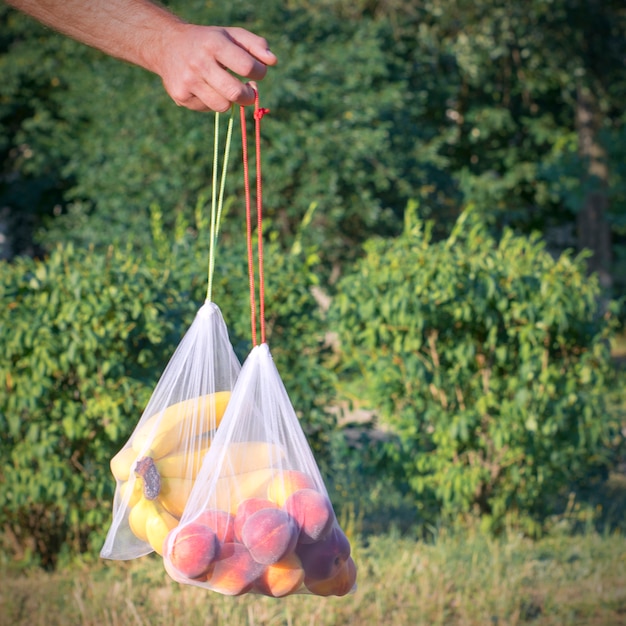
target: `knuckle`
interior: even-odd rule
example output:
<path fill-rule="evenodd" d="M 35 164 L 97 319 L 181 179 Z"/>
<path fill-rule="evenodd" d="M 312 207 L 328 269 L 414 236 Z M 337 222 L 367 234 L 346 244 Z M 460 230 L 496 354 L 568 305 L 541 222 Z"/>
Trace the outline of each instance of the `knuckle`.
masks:
<path fill-rule="evenodd" d="M 248 92 L 243 84 L 229 87 L 224 91 L 224 95 L 228 100 L 230 102 L 238 102 L 243 99 Z"/>
<path fill-rule="evenodd" d="M 230 108 L 232 103 L 228 101 L 224 101 L 210 108 L 215 111 L 218 112 L 223 113 L 227 112 Z"/>

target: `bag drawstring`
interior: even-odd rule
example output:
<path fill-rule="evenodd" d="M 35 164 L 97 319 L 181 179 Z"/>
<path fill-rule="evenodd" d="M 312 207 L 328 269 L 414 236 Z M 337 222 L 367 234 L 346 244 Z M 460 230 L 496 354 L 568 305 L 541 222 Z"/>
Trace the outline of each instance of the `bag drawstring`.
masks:
<path fill-rule="evenodd" d="M 210 240 L 208 272 L 208 281 L 206 301 L 209 302 L 212 300 L 212 290 L 215 259 L 215 248 L 217 244 L 220 222 L 223 208 L 225 184 L 228 167 L 228 163 L 233 126 L 234 116 L 234 107 L 232 107 L 227 130 L 219 189 L 218 193 L 217 175 L 218 163 L 219 134 L 220 116 L 219 112 L 215 113 L 214 149 L 213 160 L 212 193 L 210 227 Z"/>
<path fill-rule="evenodd" d="M 265 291 L 263 263 L 262 197 L 261 152 L 261 139 L 260 130 L 261 120 L 265 114 L 269 113 L 269 109 L 259 107 L 259 94 L 255 89 L 254 115 L 256 154 L 256 199 L 257 221 L 257 245 L 259 288 L 259 313 L 261 344 L 266 343 L 265 313 L 265 304 L 264 299 Z M 256 307 L 254 269 L 254 261 L 252 237 L 251 200 L 249 177 L 249 165 L 246 124 L 245 107 L 241 105 L 240 110 L 242 133 L 242 146 L 245 202 L 246 208 L 247 245 L 248 255 L 248 266 L 250 293 L 251 325 L 253 347 L 257 345 Z"/>

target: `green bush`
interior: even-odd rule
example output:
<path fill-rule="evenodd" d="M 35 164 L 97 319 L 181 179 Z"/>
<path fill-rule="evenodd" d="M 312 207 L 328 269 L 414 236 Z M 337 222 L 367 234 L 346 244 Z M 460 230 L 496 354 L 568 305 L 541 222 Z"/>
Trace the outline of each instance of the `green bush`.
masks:
<path fill-rule="evenodd" d="M 613 307 L 603 315 L 598 306 L 600 291 L 596 278 L 586 276 L 584 259 L 565 254 L 554 260 L 538 237 L 520 237 L 507 230 L 498 242 L 466 210 L 447 239 L 436 243 L 431 236 L 431 225 L 415 219 L 414 212 L 408 209 L 404 235 L 393 241 L 371 240 L 366 247 L 366 255 L 341 282 L 329 316 L 339 334 L 343 365 L 364 378 L 364 397 L 398 436 L 389 447 L 389 458 L 400 467 L 414 491 L 419 506 L 427 508 L 435 502 L 445 516 L 477 512 L 496 529 L 504 520 L 519 519 L 531 533 L 539 530 L 539 522 L 559 494 L 570 484 L 605 471 L 611 461 L 610 441 L 617 430 L 617 417 L 609 409 L 607 397 L 611 374 L 608 341 L 614 325 Z"/>
<path fill-rule="evenodd" d="M 168 289 L 166 273 L 144 267 L 134 258 L 112 248 L 106 256 L 68 246 L 56 248 L 45 262 L 19 258 L 12 264 L 0 263 L 0 274 L 3 291 L 0 318 L 0 343 L 4 351 L 0 391 L 0 415 L 2 470 L 2 489 L 0 499 L 0 524 L 13 541 L 13 548 L 39 555 L 45 565 L 51 565 L 63 546 L 81 551 L 88 547 L 90 532 L 109 522 L 113 483 L 109 477 L 108 461 L 135 424 L 149 396 L 150 386 L 176 341 L 174 319 L 164 320 L 165 308 L 181 308 L 176 293 Z"/>
<path fill-rule="evenodd" d="M 68 556 L 85 551 L 97 554 L 109 524 L 114 484 L 108 462 L 131 434 L 160 375 L 206 294 L 207 225 L 200 220 L 193 228 L 181 221 L 170 236 L 161 225 L 160 211 L 153 209 L 152 245 L 141 258 L 131 250 L 111 248 L 104 254 L 70 245 L 56 247 L 44 261 L 25 258 L 0 263 L 0 344 L 4 353 L 0 368 L 0 541 L 7 554 L 52 568 L 62 553 Z M 299 254 L 283 255 L 270 243 L 266 255 L 266 275 L 268 339 L 289 395 L 316 452 L 322 457 L 335 419 L 325 412 L 333 379 L 320 365 L 324 348 L 317 305 L 309 290 L 314 276 Z M 217 258 L 213 300 L 220 305 L 240 359 L 250 350 L 250 323 L 245 238 L 226 240 Z"/>

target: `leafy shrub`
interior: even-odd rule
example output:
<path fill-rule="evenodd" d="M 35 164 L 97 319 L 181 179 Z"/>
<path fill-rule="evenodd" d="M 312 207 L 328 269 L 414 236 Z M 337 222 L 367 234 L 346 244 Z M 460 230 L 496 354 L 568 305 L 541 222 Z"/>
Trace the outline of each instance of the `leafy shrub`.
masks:
<path fill-rule="evenodd" d="M 436 502 L 444 514 L 480 513 L 494 528 L 513 515 L 534 532 L 549 503 L 568 485 L 607 468 L 612 458 L 607 444 L 618 422 L 611 414 L 606 397 L 611 375 L 608 342 L 613 326 L 613 313 L 602 315 L 598 305 L 600 290 L 596 278 L 586 276 L 584 259 L 564 254 L 557 259 L 551 258 L 539 237 L 519 237 L 508 231 L 496 242 L 470 212 L 464 212 L 447 240 L 433 242 L 430 224 L 415 219 L 412 211 L 408 211 L 404 234 L 395 241 L 371 240 L 366 246 L 366 255 L 342 281 L 329 315 L 340 337 L 343 365 L 365 378 L 365 397 L 397 434 L 399 443 L 389 446 L 390 459 L 401 467 L 422 507 Z"/>
<path fill-rule="evenodd" d="M 152 245 L 140 259 L 132 250 L 110 248 L 106 254 L 60 245 L 44 261 L 25 258 L 0 263 L 0 343 L 4 354 L 0 369 L 0 529 L 0 542 L 11 555 L 53 567 L 61 554 L 98 551 L 109 523 L 114 484 L 108 462 L 132 432 L 162 371 L 206 294 L 206 224 L 199 219 L 194 229 L 180 221 L 173 235 L 167 235 L 160 221 L 160 212 L 153 209 Z M 333 382 L 320 364 L 324 347 L 317 305 L 309 290 L 313 274 L 298 255 L 282 256 L 274 245 L 267 248 L 268 337 L 285 385 L 317 452 L 322 455 L 335 420 L 324 411 Z M 213 298 L 221 307 L 239 355 L 243 359 L 250 347 L 250 320 L 244 238 L 226 242 L 218 256 Z"/>
<path fill-rule="evenodd" d="M 109 477 L 108 461 L 124 436 L 128 435 L 149 397 L 150 387 L 176 340 L 174 321 L 162 319 L 165 307 L 181 309 L 176 292 L 168 290 L 166 273 L 144 267 L 134 258 L 112 248 L 106 256 L 68 247 L 57 247 L 44 262 L 24 258 L 0 265 L 4 293 L 0 316 L 0 340 L 4 354 L 0 392 L 0 428 L 2 432 L 2 495 L 0 499 L 0 521 L 20 549 L 39 554 L 45 565 L 51 565 L 65 542 L 80 550 L 87 548 L 91 531 L 108 523 L 113 484 Z"/>

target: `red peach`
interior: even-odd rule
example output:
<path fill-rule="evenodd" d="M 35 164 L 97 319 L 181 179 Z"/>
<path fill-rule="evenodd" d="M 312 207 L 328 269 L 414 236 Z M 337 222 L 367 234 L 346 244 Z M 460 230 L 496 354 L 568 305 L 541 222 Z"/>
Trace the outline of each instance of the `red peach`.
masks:
<path fill-rule="evenodd" d="M 206 577 L 206 582 L 211 589 L 225 595 L 235 596 L 244 594 L 251 590 L 255 581 L 263 572 L 266 567 L 254 560 L 245 546 L 237 543 L 226 543 L 222 546 L 211 570 Z"/>
<path fill-rule="evenodd" d="M 237 541 L 242 542 L 242 537 L 241 532 L 244 525 L 247 520 L 251 515 L 260 510 L 266 508 L 278 508 L 276 504 L 266 499 L 254 497 L 243 500 L 237 507 L 237 512 L 234 519 L 234 536 Z"/>
<path fill-rule="evenodd" d="M 210 509 L 202 512 L 194 521 L 195 522 L 204 524 L 214 531 L 220 543 L 226 543 L 234 541 L 234 516 L 227 512 L 219 509 Z"/>
<path fill-rule="evenodd" d="M 343 596 L 350 592 L 355 586 L 357 574 L 357 569 L 352 557 L 349 557 L 332 577 L 322 580 L 315 580 L 305 577 L 305 585 L 311 593 L 321 596 L 328 596 L 332 595 L 339 596 Z"/>
<path fill-rule="evenodd" d="M 174 534 L 172 541 L 168 540 L 166 545 L 170 546 L 168 557 L 174 568 L 181 574 L 192 579 L 200 578 L 208 572 L 216 556 L 218 545 L 217 537 L 211 528 L 205 525 L 193 522 L 170 531 Z"/>
<path fill-rule="evenodd" d="M 243 525 L 241 532 L 242 543 L 246 546 L 255 560 L 265 565 L 269 565 L 277 562 L 293 551 L 297 541 L 298 531 L 297 526 L 289 514 L 279 508 L 264 508 L 252 514 Z"/>
<path fill-rule="evenodd" d="M 333 577 L 350 556 L 351 550 L 349 541 L 339 526 L 335 525 L 324 539 L 314 543 L 296 545 L 296 551 L 302 562 L 306 577 L 311 580 L 323 580 Z"/>
<path fill-rule="evenodd" d="M 288 470 L 276 474 L 269 483 L 267 489 L 268 498 L 274 502 L 281 508 L 289 496 L 300 489 L 315 489 L 316 485 L 314 479 L 309 475 L 299 471 L 293 470 Z"/>
<path fill-rule="evenodd" d="M 274 597 L 282 597 L 296 592 L 302 585 L 304 581 L 304 571 L 300 560 L 295 553 L 292 553 L 274 564 L 268 566 L 257 580 L 255 585 L 255 589 L 264 594 Z"/>
<path fill-rule="evenodd" d="M 325 495 L 314 489 L 301 489 L 290 495 L 285 502 L 284 508 L 294 519 L 300 528 L 299 543 L 313 543 L 323 538 L 330 530 L 335 520 L 334 512 L 330 501 Z"/>

